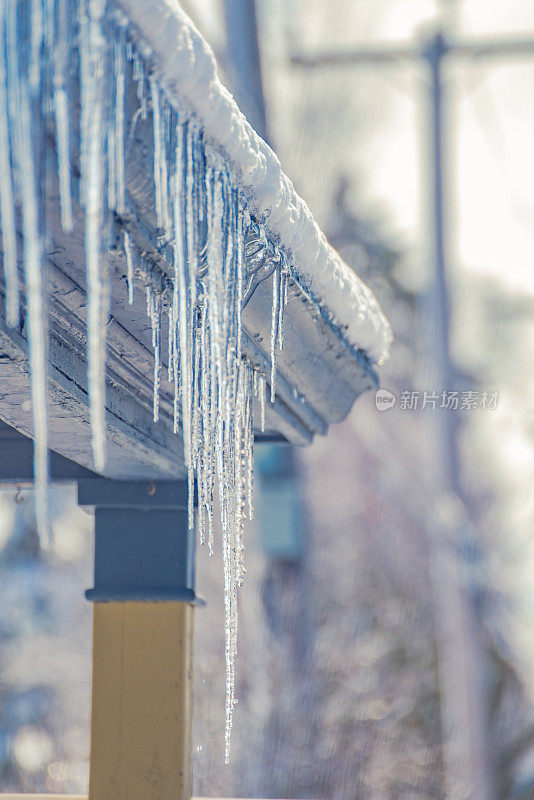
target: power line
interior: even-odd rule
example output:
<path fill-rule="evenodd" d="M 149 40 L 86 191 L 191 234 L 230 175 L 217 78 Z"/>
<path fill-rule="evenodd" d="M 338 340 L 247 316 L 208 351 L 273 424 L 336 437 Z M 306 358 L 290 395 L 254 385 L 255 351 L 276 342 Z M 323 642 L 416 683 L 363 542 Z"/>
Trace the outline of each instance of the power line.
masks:
<path fill-rule="evenodd" d="M 425 46 L 429 39 L 425 39 L 421 46 L 417 47 L 412 44 L 393 45 L 386 43 L 360 47 L 356 49 L 348 47 L 330 51 L 296 52 L 291 55 L 290 62 L 296 66 L 311 68 L 330 66 L 365 65 L 390 65 L 400 61 L 418 62 L 425 57 L 424 52 Z M 439 33 L 441 40 L 442 56 L 454 56 L 467 59 L 480 60 L 491 58 L 513 58 L 532 57 L 534 53 L 534 38 L 514 38 L 499 40 L 489 39 L 465 39 L 451 42 Z"/>

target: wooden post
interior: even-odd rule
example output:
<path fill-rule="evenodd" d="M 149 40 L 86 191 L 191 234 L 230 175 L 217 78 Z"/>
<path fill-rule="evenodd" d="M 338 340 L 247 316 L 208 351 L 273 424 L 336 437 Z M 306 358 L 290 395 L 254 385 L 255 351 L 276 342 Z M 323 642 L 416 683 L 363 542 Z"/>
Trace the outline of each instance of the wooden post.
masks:
<path fill-rule="evenodd" d="M 93 642 L 93 686 L 89 799 L 94 800 L 191 800 L 191 706 L 192 632 L 193 610 L 189 604 L 178 602 L 111 602 L 95 604 Z"/>
<path fill-rule="evenodd" d="M 180 482 L 125 482 L 94 479 L 78 482 L 78 503 L 95 507 L 95 545 L 94 586 L 85 595 L 95 602 L 93 617 L 93 674 L 89 800 L 191 800 L 192 649 L 193 605 L 199 602 L 194 591 L 194 533 L 187 527 L 187 488 Z"/>

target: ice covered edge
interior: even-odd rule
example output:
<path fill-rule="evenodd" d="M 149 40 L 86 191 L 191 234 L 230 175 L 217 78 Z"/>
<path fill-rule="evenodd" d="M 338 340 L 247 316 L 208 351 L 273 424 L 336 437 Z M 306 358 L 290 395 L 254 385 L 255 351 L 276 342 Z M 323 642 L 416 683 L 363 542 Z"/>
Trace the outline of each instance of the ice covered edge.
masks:
<path fill-rule="evenodd" d="M 114 0 L 116 6 L 122 10 L 150 48 L 154 67 L 160 72 L 159 79 L 178 108 L 185 103 L 195 115 L 203 128 L 206 139 L 228 159 L 233 178 L 246 192 L 251 211 L 265 223 L 266 228 L 290 253 L 293 266 L 309 290 L 332 316 L 348 341 L 356 348 L 363 350 L 372 361 L 382 363 L 387 357 L 392 337 L 391 328 L 372 292 L 343 261 L 338 254 L 328 243 L 306 204 L 282 170 L 277 156 L 253 129 L 218 76 L 216 63 L 212 50 L 175 0 Z"/>

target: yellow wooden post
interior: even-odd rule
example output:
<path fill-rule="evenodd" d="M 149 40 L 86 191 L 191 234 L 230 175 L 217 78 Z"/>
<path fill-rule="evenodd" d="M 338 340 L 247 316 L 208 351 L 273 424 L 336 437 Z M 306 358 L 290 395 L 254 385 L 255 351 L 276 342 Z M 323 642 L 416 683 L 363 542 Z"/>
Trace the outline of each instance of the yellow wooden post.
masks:
<path fill-rule="evenodd" d="M 93 676 L 89 800 L 191 800 L 192 647 L 193 604 L 199 603 L 194 591 L 194 535 L 187 524 L 187 491 L 182 482 L 126 482 L 92 479 L 78 483 L 78 503 L 95 507 L 95 550 L 94 587 L 86 592 L 87 597 L 95 602 L 93 616 Z"/>
<path fill-rule="evenodd" d="M 177 602 L 109 602 L 95 604 L 93 642 L 93 687 L 89 799 L 94 800 L 191 800 L 191 678 L 193 609 L 189 604 Z"/>

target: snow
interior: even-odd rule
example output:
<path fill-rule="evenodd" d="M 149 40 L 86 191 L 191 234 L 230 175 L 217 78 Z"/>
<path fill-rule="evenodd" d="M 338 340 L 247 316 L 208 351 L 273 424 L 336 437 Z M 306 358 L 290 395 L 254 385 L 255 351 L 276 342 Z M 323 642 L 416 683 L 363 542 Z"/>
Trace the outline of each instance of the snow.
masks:
<path fill-rule="evenodd" d="M 265 225 L 270 236 L 287 250 L 293 267 L 314 297 L 333 317 L 352 345 L 363 350 L 375 362 L 382 363 L 387 357 L 392 336 L 390 327 L 372 293 L 329 245 L 313 218 L 305 202 L 296 192 L 290 180 L 284 174 L 277 156 L 251 127 L 229 93 L 219 80 L 212 51 L 175 0 L 116 0 L 148 46 L 160 81 L 174 106 L 179 109 L 185 104 L 195 115 L 204 132 L 206 139 L 229 163 L 233 182 L 244 189 L 249 208 Z"/>

